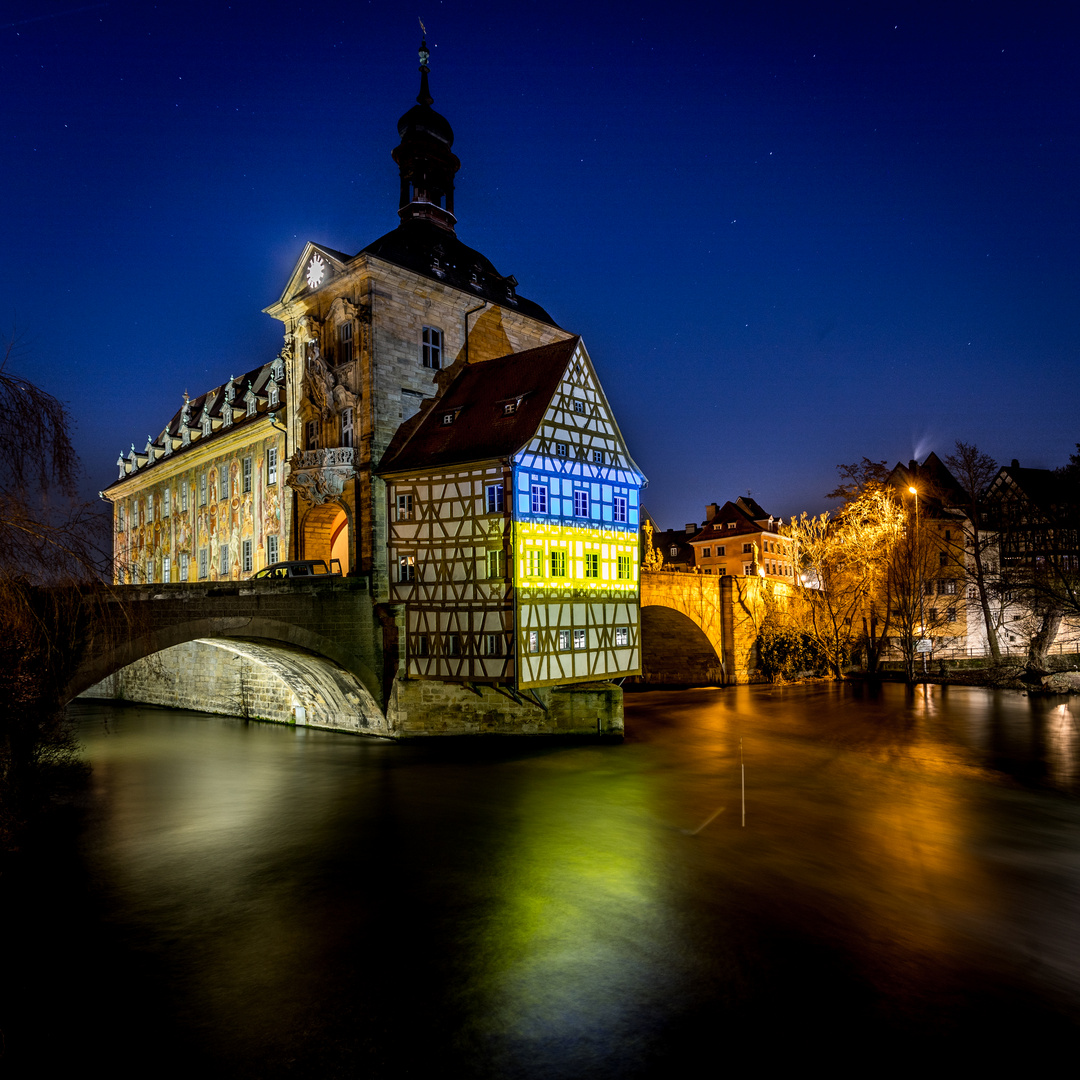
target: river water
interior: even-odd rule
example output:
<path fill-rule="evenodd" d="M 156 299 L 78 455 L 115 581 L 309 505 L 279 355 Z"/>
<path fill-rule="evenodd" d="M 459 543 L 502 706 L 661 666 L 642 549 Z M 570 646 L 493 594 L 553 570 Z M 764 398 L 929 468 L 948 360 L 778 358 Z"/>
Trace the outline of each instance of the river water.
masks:
<path fill-rule="evenodd" d="M 821 685 L 628 694 L 623 745 L 477 742 L 404 745 L 184 712 L 77 702 L 73 710 L 93 773 L 90 792 L 8 906 L 8 934 L 31 943 L 33 962 L 8 968 L 7 1064 L 37 1076 L 100 1065 L 115 1075 L 605 1078 L 715 1075 L 792 1064 L 817 1071 L 912 1064 L 1049 1064 L 1080 1035 L 1080 701 L 965 688 L 885 686 L 876 696 L 856 686 Z"/>

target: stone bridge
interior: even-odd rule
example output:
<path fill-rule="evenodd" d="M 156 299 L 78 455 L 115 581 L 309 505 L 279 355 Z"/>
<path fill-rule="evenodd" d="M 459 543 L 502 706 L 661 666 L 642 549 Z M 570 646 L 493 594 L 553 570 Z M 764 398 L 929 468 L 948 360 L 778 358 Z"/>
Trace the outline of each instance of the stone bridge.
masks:
<path fill-rule="evenodd" d="M 763 583 L 760 578 L 704 575 L 696 573 L 642 571 L 641 578 L 641 600 L 643 681 L 663 683 L 707 682 L 728 685 L 753 681 L 756 677 L 755 642 L 759 623 L 764 612 Z"/>
<path fill-rule="evenodd" d="M 101 614 L 84 658 L 66 690 L 65 701 L 85 691 L 102 696 L 378 734 L 385 732 L 386 688 L 392 683 L 394 669 L 384 670 L 383 636 L 365 578 L 343 578 L 310 585 L 269 581 L 223 583 L 219 586 L 159 585 L 115 587 Z"/>

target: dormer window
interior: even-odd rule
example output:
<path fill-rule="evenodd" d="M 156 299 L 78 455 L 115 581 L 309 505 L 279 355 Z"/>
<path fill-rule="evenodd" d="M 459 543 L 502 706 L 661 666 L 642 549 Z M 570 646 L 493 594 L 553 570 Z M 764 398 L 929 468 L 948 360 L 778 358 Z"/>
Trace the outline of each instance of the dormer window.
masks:
<path fill-rule="evenodd" d="M 511 402 L 507 402 L 503 404 L 503 415 L 513 415 L 517 410 L 517 404 L 516 400 Z"/>
<path fill-rule="evenodd" d="M 283 380 L 285 375 L 284 366 L 284 360 L 280 355 L 271 363 L 271 377 L 274 381 L 279 382 Z"/>
<path fill-rule="evenodd" d="M 279 405 L 279 385 L 275 382 L 270 382 L 268 386 L 269 400 L 269 405 L 273 407 Z"/>
<path fill-rule="evenodd" d="M 257 407 L 257 397 L 251 388 L 249 383 L 249 389 L 245 395 L 246 413 L 248 417 L 255 415 Z"/>
<path fill-rule="evenodd" d="M 204 416 L 202 423 L 202 435 L 206 437 L 210 436 L 212 432 L 212 422 L 209 416 Z"/>
<path fill-rule="evenodd" d="M 442 415 L 442 426 L 449 426 L 454 422 L 455 416 L 455 412 L 447 412 Z"/>

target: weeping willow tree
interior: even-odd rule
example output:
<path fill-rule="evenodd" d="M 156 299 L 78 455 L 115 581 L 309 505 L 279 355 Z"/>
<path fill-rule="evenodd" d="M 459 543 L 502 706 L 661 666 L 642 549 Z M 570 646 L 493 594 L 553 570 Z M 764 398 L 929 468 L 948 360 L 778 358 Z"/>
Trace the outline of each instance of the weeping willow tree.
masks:
<path fill-rule="evenodd" d="M 100 516 L 75 498 L 79 467 L 70 436 L 72 424 L 61 401 L 12 370 L 14 341 L 7 342 L 0 357 L 0 847 L 10 846 L 48 793 L 51 778 L 74 761 L 60 706 L 61 694 L 76 667 L 93 623 L 92 608 L 101 601 L 103 553 L 96 539 L 100 534 Z"/>

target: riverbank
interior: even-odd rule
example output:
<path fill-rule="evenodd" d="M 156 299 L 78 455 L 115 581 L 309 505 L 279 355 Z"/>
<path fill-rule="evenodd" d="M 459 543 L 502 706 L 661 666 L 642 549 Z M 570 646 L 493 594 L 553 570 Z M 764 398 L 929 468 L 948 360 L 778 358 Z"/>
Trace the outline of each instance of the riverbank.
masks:
<path fill-rule="evenodd" d="M 1080 670 L 1070 669 L 1055 671 L 1038 677 L 1029 674 L 1023 664 L 1012 660 L 978 667 L 941 665 L 937 673 L 916 672 L 916 682 L 946 685 L 958 685 L 982 687 L 993 689 L 1011 689 L 1030 694 L 1046 694 L 1055 695 L 1080 693 Z M 900 671 L 885 671 L 880 675 L 884 681 L 904 682 L 904 673 Z"/>

